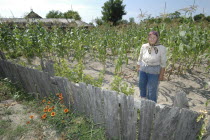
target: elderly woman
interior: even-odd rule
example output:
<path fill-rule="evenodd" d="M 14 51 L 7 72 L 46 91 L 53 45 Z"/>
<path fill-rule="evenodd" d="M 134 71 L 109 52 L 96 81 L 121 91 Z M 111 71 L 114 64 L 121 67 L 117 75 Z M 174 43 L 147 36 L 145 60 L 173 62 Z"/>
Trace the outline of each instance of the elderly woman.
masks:
<path fill-rule="evenodd" d="M 164 75 L 166 64 L 166 47 L 163 47 L 165 46 L 159 44 L 159 36 L 158 32 L 154 31 L 150 31 L 148 35 L 148 42 L 150 43 L 144 44 L 143 44 L 141 48 L 140 53 L 137 64 L 137 68 L 139 71 L 139 82 L 140 94 L 141 98 L 146 98 L 155 102 L 157 102 L 157 96 L 159 81 L 164 79 Z"/>

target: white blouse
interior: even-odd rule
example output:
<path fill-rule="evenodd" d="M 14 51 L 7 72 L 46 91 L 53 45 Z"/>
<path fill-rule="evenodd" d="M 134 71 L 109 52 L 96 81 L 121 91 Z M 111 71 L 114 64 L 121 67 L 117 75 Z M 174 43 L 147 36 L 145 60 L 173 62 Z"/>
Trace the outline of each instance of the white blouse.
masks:
<path fill-rule="evenodd" d="M 154 46 L 150 46 L 148 42 L 147 44 L 143 44 L 141 48 L 140 53 L 137 64 L 141 66 L 141 65 L 148 66 L 152 66 L 159 65 L 163 68 L 167 67 L 166 66 L 166 59 L 167 61 L 166 54 L 166 47 L 162 45 Z"/>

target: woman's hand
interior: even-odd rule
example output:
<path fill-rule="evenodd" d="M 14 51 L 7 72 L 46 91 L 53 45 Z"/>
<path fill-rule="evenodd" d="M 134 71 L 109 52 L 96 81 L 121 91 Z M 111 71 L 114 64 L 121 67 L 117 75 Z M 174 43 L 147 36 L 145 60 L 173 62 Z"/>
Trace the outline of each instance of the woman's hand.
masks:
<path fill-rule="evenodd" d="M 140 69 L 140 65 L 137 65 L 136 69 L 137 73 Z"/>
<path fill-rule="evenodd" d="M 165 68 L 161 68 L 159 78 L 160 81 L 163 81 L 164 79 Z"/>
<path fill-rule="evenodd" d="M 160 75 L 159 77 L 159 81 L 164 81 L 165 80 L 164 76 Z"/>

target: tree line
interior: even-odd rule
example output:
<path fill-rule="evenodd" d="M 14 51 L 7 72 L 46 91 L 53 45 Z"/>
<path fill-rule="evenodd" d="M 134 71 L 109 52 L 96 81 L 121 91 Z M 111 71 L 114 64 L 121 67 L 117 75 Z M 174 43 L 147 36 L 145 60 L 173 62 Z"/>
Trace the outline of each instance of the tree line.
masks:
<path fill-rule="evenodd" d="M 123 4 L 123 0 L 107 0 L 102 7 L 102 12 L 101 10 L 102 16 L 103 17 L 99 18 L 97 17 L 94 21 L 97 25 L 101 25 L 106 24 L 108 23 L 112 25 L 127 24 L 134 24 L 136 23 L 134 19 L 134 17 L 130 17 L 129 20 L 126 20 L 122 19 L 123 15 L 126 15 L 125 6 L 127 6 Z M 182 16 L 180 12 L 178 11 L 173 12 L 175 13 L 164 13 L 157 17 L 151 17 L 151 15 L 149 15 L 139 14 L 140 21 L 146 22 L 149 23 L 159 23 L 164 22 L 168 23 L 176 21 L 177 22 L 183 23 L 185 22 L 194 21 L 198 22 L 201 21 L 205 21 L 210 22 L 210 16 L 206 16 L 203 14 L 202 13 L 194 16 L 191 15 L 195 11 L 196 7 L 190 7 L 188 8 L 184 8 L 180 10 L 185 10 L 185 16 Z M 59 11 L 51 10 L 46 16 L 46 18 L 68 18 L 77 20 L 81 20 L 81 17 L 77 11 L 70 10 L 66 12 L 63 13 Z M 186 15 L 187 11 L 188 13 L 192 13 L 188 18 Z M 143 20 L 140 19 L 142 18 Z"/>

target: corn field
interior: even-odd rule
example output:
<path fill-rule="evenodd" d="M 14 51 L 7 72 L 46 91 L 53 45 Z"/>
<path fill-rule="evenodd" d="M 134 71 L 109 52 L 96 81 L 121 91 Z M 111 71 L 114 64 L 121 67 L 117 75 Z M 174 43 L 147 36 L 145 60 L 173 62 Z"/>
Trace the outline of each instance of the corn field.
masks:
<path fill-rule="evenodd" d="M 20 28 L 16 25 L 9 25 L 4 23 L 0 23 L 0 48 L 5 53 L 7 58 L 12 59 L 22 56 L 28 58 L 32 58 L 35 56 L 41 58 L 46 58 L 51 60 L 58 61 L 57 65 L 58 75 L 61 76 L 67 76 L 64 68 L 68 68 L 68 62 L 77 62 L 75 69 L 71 70 L 69 76 L 75 80 L 74 81 L 79 82 L 78 78 L 85 79 L 83 74 L 85 57 L 87 55 L 96 61 L 100 62 L 105 67 L 101 74 L 102 75 L 106 68 L 106 62 L 108 58 L 111 59 L 115 67 L 115 74 L 122 72 L 122 64 L 128 64 L 130 59 L 137 61 L 140 49 L 142 44 L 147 43 L 147 35 L 149 31 L 154 30 L 158 31 L 160 34 L 160 41 L 162 45 L 166 46 L 168 59 L 167 64 L 168 79 L 174 72 L 180 74 L 197 66 L 203 65 L 208 71 L 210 67 L 210 25 L 206 23 L 198 23 L 190 22 L 188 23 L 174 23 L 168 24 L 164 23 L 149 25 L 145 23 L 137 25 L 131 25 L 111 27 L 108 25 L 87 29 L 81 28 L 68 28 L 64 30 L 56 26 L 51 29 L 46 28 L 40 24 L 35 25 L 28 23 L 24 29 Z M 77 73 L 77 77 L 71 77 L 76 71 Z M 86 77 L 86 81 L 90 81 L 90 77 Z M 102 76 L 99 76 L 99 80 L 103 80 Z"/>

